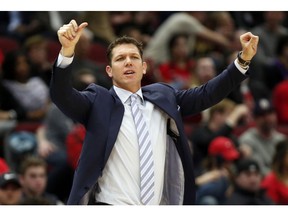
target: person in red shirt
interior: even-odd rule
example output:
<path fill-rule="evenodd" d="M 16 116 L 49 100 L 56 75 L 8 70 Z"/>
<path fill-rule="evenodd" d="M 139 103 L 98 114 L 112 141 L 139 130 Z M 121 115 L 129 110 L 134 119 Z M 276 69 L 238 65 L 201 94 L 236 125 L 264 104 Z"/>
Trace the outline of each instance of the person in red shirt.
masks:
<path fill-rule="evenodd" d="M 267 194 L 275 203 L 276 204 L 283 205 L 287 205 L 288 203 L 288 139 L 287 139 L 283 141 L 280 141 L 277 145 L 275 154 L 273 160 L 272 167 L 272 171 L 268 174 L 266 175 L 261 184 L 262 188 L 266 189 L 267 193 Z"/>
<path fill-rule="evenodd" d="M 158 68 L 159 72 L 160 79 L 164 82 L 168 83 L 178 89 L 186 89 L 191 86 L 192 80 L 192 75 L 195 65 L 195 61 L 189 57 L 188 42 L 188 36 L 185 34 L 176 34 L 169 40 L 169 46 L 170 60 L 164 63 L 160 64 Z"/>
<path fill-rule="evenodd" d="M 287 95 L 288 89 L 288 80 L 284 80 L 276 85 L 273 91 L 273 104 L 275 108 L 275 109 L 279 124 L 287 124 L 288 122 L 288 111 L 287 113 L 288 105 L 288 99 Z"/>

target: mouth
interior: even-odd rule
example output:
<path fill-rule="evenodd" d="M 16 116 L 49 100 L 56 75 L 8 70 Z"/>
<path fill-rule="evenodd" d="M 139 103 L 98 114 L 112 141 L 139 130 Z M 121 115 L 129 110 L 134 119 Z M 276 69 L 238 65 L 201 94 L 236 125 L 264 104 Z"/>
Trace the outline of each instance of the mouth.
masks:
<path fill-rule="evenodd" d="M 135 74 L 135 72 L 131 70 L 128 70 L 124 72 L 124 75 L 131 75 Z"/>

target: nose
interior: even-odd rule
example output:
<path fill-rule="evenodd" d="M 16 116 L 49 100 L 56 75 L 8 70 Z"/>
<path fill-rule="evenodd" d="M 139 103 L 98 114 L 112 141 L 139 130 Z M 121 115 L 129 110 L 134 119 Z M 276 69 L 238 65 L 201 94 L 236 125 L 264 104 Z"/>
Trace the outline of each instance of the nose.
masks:
<path fill-rule="evenodd" d="M 132 62 L 130 57 L 127 57 L 125 63 L 126 61 L 126 65 L 132 65 Z"/>

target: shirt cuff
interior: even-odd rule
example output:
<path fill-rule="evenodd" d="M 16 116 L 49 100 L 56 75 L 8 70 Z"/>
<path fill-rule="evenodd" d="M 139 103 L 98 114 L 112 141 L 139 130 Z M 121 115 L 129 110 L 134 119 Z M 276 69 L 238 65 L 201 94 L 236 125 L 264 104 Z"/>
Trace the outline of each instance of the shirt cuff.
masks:
<path fill-rule="evenodd" d="M 61 68 L 65 68 L 71 64 L 74 58 L 74 56 L 70 57 L 66 57 L 64 56 L 60 53 L 59 53 L 56 66 Z"/>
<path fill-rule="evenodd" d="M 235 59 L 234 62 L 235 65 L 239 71 L 243 74 L 245 74 L 249 68 L 249 66 L 245 69 L 241 67 L 237 61 L 237 59 Z"/>

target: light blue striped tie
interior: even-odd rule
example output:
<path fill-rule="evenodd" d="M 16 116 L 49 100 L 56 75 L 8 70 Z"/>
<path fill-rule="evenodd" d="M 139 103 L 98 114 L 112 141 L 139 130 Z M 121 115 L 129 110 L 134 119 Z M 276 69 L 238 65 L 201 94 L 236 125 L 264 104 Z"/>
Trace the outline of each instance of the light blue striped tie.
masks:
<path fill-rule="evenodd" d="M 153 199 L 154 195 L 154 165 L 152 147 L 151 141 L 146 123 L 140 110 L 138 106 L 137 99 L 137 94 L 133 94 L 130 96 L 131 102 L 131 108 L 134 121 L 136 127 L 139 145 L 140 166 L 141 196 L 141 200 L 144 205 L 147 205 Z"/>

